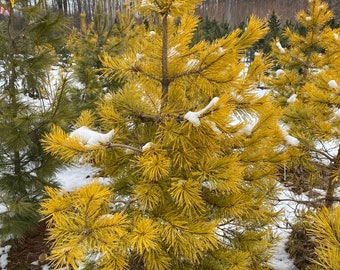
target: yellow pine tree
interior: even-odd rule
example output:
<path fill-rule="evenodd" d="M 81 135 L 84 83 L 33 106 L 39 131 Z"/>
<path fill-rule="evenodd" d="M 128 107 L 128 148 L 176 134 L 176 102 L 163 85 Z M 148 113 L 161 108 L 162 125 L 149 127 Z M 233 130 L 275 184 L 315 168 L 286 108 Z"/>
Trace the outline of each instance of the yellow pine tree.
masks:
<path fill-rule="evenodd" d="M 293 230 L 301 230 L 304 235 L 292 234 L 290 241 L 290 253 L 303 252 L 297 257 L 308 258 L 316 255 L 315 259 L 302 260 L 299 268 L 304 269 L 310 262 L 315 260 L 322 269 L 339 269 L 337 265 L 340 260 L 339 249 L 329 244 L 328 239 L 339 235 L 340 231 L 339 225 L 332 227 L 332 232 L 325 233 L 332 224 L 333 215 L 337 215 L 338 210 L 331 210 L 336 199 L 333 194 L 339 185 L 340 162 L 339 133 L 340 116 L 339 112 L 340 106 L 339 84 L 340 60 L 339 50 L 340 44 L 340 28 L 332 29 L 328 23 L 332 18 L 333 14 L 326 3 L 318 0 L 310 0 L 308 10 L 299 12 L 296 17 L 298 21 L 302 26 L 302 33 L 287 28 L 283 36 L 288 40 L 288 46 L 283 48 L 278 39 L 272 43 L 273 55 L 276 59 L 279 68 L 271 80 L 271 85 L 275 92 L 276 101 L 284 110 L 282 120 L 290 135 L 294 136 L 295 144 L 289 147 L 290 158 L 286 165 L 286 180 L 294 183 L 297 191 L 309 191 L 316 187 L 325 189 L 326 193 L 324 197 L 317 196 L 315 202 L 309 202 L 309 209 L 315 207 L 318 214 L 312 219 L 306 219 L 304 215 L 300 215 L 302 219 L 293 226 Z M 316 247 L 307 245 L 301 249 L 299 241 L 307 242 L 305 238 L 312 240 L 316 238 Z M 318 209 L 322 204 L 330 209 L 322 210 Z M 313 266 L 309 265 L 310 269 L 320 269 Z M 309 236 L 305 235 L 306 230 L 309 231 Z M 322 217 L 326 218 L 321 222 Z"/>
<path fill-rule="evenodd" d="M 96 182 L 70 192 L 48 189 L 49 198 L 42 203 L 42 213 L 48 218 L 50 238 L 53 242 L 51 259 L 56 267 L 74 267 L 83 262 L 91 262 L 107 269 L 252 269 L 268 269 L 269 250 L 275 240 L 270 227 L 277 217 L 272 205 L 276 195 L 276 178 L 277 168 L 281 160 L 280 147 L 283 143 L 282 134 L 277 122 L 282 112 L 273 105 L 272 97 L 267 93 L 260 94 L 254 90 L 262 80 L 271 63 L 259 53 L 246 69 L 243 57 L 246 50 L 266 33 L 267 29 L 261 20 L 252 16 L 245 31 L 236 30 L 229 35 L 212 43 L 204 42 L 189 46 L 198 21 L 193 11 L 200 0 L 142 0 L 137 10 L 148 23 L 139 41 L 133 43 L 127 53 L 115 58 L 105 54 L 102 58 L 106 78 L 124 80 L 125 84 L 120 90 L 105 96 L 95 112 L 84 111 L 76 124 L 77 129 L 69 133 L 56 126 L 45 138 L 46 150 L 67 162 L 85 162 L 100 169 L 99 176 L 111 177 L 111 185 L 103 185 Z"/>
<path fill-rule="evenodd" d="M 339 50 L 340 42 L 339 38 L 340 29 L 332 29 L 327 24 L 333 16 L 326 3 L 318 0 L 309 1 L 309 7 L 307 12 L 303 11 L 297 14 L 297 20 L 304 28 L 306 33 L 302 35 L 287 28 L 284 34 L 288 41 L 289 46 L 283 49 L 278 39 L 273 44 L 274 57 L 281 68 L 277 70 L 271 82 L 276 94 L 276 100 L 284 110 L 283 121 L 290 130 L 290 134 L 299 140 L 291 149 L 291 160 L 287 165 L 287 170 L 292 174 L 288 181 L 293 181 L 302 189 L 307 190 L 316 184 L 328 189 L 324 201 L 329 208 L 333 202 L 334 191 L 338 185 L 338 177 L 340 166 L 339 132 L 340 116 L 339 112 L 340 104 L 339 85 L 340 59 Z"/>

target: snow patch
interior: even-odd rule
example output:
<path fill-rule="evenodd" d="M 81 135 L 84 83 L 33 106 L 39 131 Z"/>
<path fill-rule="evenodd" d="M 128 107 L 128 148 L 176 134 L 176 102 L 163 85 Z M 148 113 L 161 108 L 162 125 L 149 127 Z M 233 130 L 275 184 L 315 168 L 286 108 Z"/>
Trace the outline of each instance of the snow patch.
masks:
<path fill-rule="evenodd" d="M 8 258 L 8 253 L 11 247 L 11 245 L 7 245 L 4 247 L 0 247 L 0 268 L 2 269 L 6 269 L 6 267 L 9 261 Z"/>
<path fill-rule="evenodd" d="M 334 115 L 339 118 L 340 118 L 340 109 L 335 109 L 334 111 Z"/>
<path fill-rule="evenodd" d="M 292 146 L 298 146 L 300 142 L 299 141 L 298 139 L 288 134 L 287 133 L 284 137 L 284 138 L 287 143 L 288 144 Z"/>
<path fill-rule="evenodd" d="M 142 148 L 142 151 L 145 151 L 151 148 L 152 148 L 153 144 L 152 142 L 150 142 L 146 143 Z"/>
<path fill-rule="evenodd" d="M 311 21 L 313 19 L 309 16 L 306 16 L 306 21 Z"/>
<path fill-rule="evenodd" d="M 8 210 L 7 206 L 3 205 L 5 204 L 0 204 L 0 214 L 3 213 L 7 212 Z"/>
<path fill-rule="evenodd" d="M 168 52 L 168 56 L 169 58 L 171 57 L 178 56 L 179 54 L 178 50 L 177 52 L 177 48 L 179 45 L 179 44 L 175 46 L 169 48 Z"/>
<path fill-rule="evenodd" d="M 240 134 L 246 136 L 250 136 L 254 127 L 254 124 L 247 124 L 237 132 Z"/>
<path fill-rule="evenodd" d="M 85 126 L 83 126 L 79 128 L 70 133 L 70 137 L 73 138 L 79 138 L 84 145 L 91 146 L 95 146 L 97 145 L 109 143 L 114 133 L 114 129 L 113 129 L 109 132 L 105 134 L 100 133 L 92 130 Z"/>
<path fill-rule="evenodd" d="M 333 37 L 337 40 L 339 39 L 339 37 L 337 33 L 333 33 Z"/>
<path fill-rule="evenodd" d="M 56 172 L 55 177 L 54 177 L 57 182 L 60 183 L 62 189 L 66 190 L 67 191 L 72 191 L 77 188 L 83 186 L 92 182 L 99 170 L 99 169 L 93 167 L 89 165 L 86 165 L 82 166 L 66 166 Z M 109 178 L 98 178 L 99 182 L 105 184 L 109 182 Z"/>
<path fill-rule="evenodd" d="M 186 70 L 189 70 L 195 68 L 199 65 L 200 61 L 196 59 L 189 59 L 187 62 L 186 66 L 185 67 Z"/>
<path fill-rule="evenodd" d="M 276 78 L 277 78 L 281 75 L 285 73 L 284 70 L 280 69 L 276 70 Z"/>
<path fill-rule="evenodd" d="M 144 55 L 141 53 L 136 53 L 136 61 L 139 61 Z"/>
<path fill-rule="evenodd" d="M 297 100 L 297 96 L 298 95 L 294 94 L 292 95 L 287 99 L 287 103 L 291 103 L 296 101 Z"/>
<path fill-rule="evenodd" d="M 338 85 L 336 81 L 334 80 L 330 80 L 328 83 L 329 87 L 330 87 L 334 89 L 338 87 Z"/>
<path fill-rule="evenodd" d="M 319 12 L 320 11 L 323 9 L 324 9 L 325 6 L 323 5 L 319 5 L 318 8 Z"/>
<path fill-rule="evenodd" d="M 219 47 L 218 51 L 220 55 L 221 53 L 221 55 L 225 53 L 225 49 L 223 47 Z"/>
<path fill-rule="evenodd" d="M 288 145 L 294 146 L 298 146 L 299 144 L 300 143 L 298 139 L 288 134 L 289 128 L 287 125 L 281 123 L 280 125 L 279 123 L 279 126 L 281 130 L 285 140 Z"/>
<path fill-rule="evenodd" d="M 276 44 L 277 48 L 279 49 L 280 53 L 284 54 L 285 53 L 285 49 L 284 49 L 279 41 L 277 41 Z"/>
<path fill-rule="evenodd" d="M 222 134 L 222 132 L 217 126 L 215 122 L 211 121 L 206 121 L 214 132 L 217 134 Z"/>
<path fill-rule="evenodd" d="M 195 126 L 199 126 L 200 124 L 200 120 L 199 118 L 212 107 L 217 103 L 219 99 L 218 97 L 214 97 L 209 103 L 206 107 L 201 110 L 197 112 L 193 112 L 191 111 L 187 112 L 184 116 L 184 119 L 188 120 L 190 122 Z"/>

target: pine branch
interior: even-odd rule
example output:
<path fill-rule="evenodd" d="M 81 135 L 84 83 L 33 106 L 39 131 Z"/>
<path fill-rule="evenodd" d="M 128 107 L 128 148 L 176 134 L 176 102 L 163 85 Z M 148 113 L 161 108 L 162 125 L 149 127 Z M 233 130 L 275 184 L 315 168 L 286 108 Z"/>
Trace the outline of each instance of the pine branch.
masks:
<path fill-rule="evenodd" d="M 142 153 L 143 151 L 141 149 L 133 147 L 128 145 L 120 144 L 115 144 L 109 143 L 111 144 L 107 144 L 106 147 L 107 148 L 121 148 L 131 150 L 138 153 Z"/>

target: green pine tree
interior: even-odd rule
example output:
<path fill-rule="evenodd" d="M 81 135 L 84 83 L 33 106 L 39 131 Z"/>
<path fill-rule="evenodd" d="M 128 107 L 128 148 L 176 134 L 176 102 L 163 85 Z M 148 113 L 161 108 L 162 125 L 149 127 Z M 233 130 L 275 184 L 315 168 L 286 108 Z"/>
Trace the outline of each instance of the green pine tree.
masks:
<path fill-rule="evenodd" d="M 85 162 L 100 169 L 99 176 L 111 177 L 110 185 L 101 184 L 97 181 L 70 192 L 47 188 L 49 197 L 42 204 L 49 225 L 50 239 L 53 244 L 50 258 L 56 267 L 63 266 L 77 268 L 80 263 L 88 262 L 104 269 L 269 269 L 268 262 L 274 237 L 270 228 L 277 215 L 273 208 L 276 192 L 276 180 L 277 168 L 281 161 L 280 146 L 284 143 L 278 123 L 282 111 L 274 106 L 270 94 L 258 95 L 253 88 L 263 80 L 270 63 L 262 54 L 257 55 L 245 73 L 245 65 L 242 60 L 247 49 L 266 34 L 267 28 L 262 20 L 251 16 L 246 31 L 236 30 L 227 36 L 212 42 L 202 41 L 192 46 L 191 41 L 199 20 L 193 13 L 200 0 L 141 1 L 138 10 L 148 21 L 141 38 L 130 44 L 129 50 L 117 58 L 105 53 L 102 58 L 104 76 L 111 80 L 122 80 L 126 82 L 120 90 L 105 96 L 94 114 L 88 111 L 83 112 L 77 123 L 77 129 L 70 133 L 57 126 L 46 137 L 46 150 L 67 162 Z"/>
<path fill-rule="evenodd" d="M 281 38 L 283 29 L 282 29 L 280 20 L 279 19 L 276 13 L 273 11 L 267 22 L 267 24 L 269 28 L 269 30 L 265 36 L 252 46 L 252 47 L 248 52 L 248 56 L 251 60 L 252 59 L 254 58 L 255 54 L 261 51 L 266 55 L 268 55 L 271 51 L 271 42 L 275 39 Z"/>
<path fill-rule="evenodd" d="M 44 10 L 38 5 L 34 7 L 27 7 L 24 2 L 11 2 L 7 8 L 9 13 L 2 16 L 0 23 L 0 82 L 1 86 L 0 99 L 0 166 L 1 170 L 0 177 L 0 194 L 1 202 L 7 209 L 0 214 L 1 227 L 0 232 L 2 239 L 6 239 L 10 236 L 19 237 L 29 228 L 35 225 L 41 217 L 38 212 L 39 204 L 45 186 L 57 186 L 48 180 L 59 162 L 43 151 L 40 140 L 45 132 L 49 131 L 52 123 L 63 126 L 62 117 L 71 117 L 70 110 L 65 107 L 67 99 L 66 94 L 66 80 L 59 83 L 60 87 L 53 92 L 48 88 L 52 86 L 50 73 L 51 66 L 57 63 L 56 48 L 61 44 L 62 34 L 65 29 L 62 18 Z"/>
<path fill-rule="evenodd" d="M 80 15 L 80 29 L 74 28 L 67 42 L 67 48 L 71 56 L 68 60 L 69 64 L 69 70 L 73 71 L 73 77 L 79 83 L 72 99 L 78 104 L 79 110 L 93 108 L 98 99 L 108 92 L 116 90 L 122 83 L 115 81 L 110 81 L 101 76 L 100 70 L 103 66 L 100 60 L 104 51 L 112 55 L 118 55 L 128 48 L 129 42 L 136 38 L 139 26 L 134 23 L 135 21 L 134 15 L 129 7 L 125 7 L 122 13 L 118 14 L 116 22 L 112 23 L 102 9 L 99 2 L 92 22 L 86 23 L 85 13 Z"/>
<path fill-rule="evenodd" d="M 217 39 L 226 36 L 231 31 L 228 23 L 226 22 L 225 21 L 219 24 L 215 19 L 211 20 L 207 17 L 204 19 L 200 19 L 197 29 L 196 29 L 192 40 L 192 44 L 195 44 L 203 40 L 212 42 Z"/>

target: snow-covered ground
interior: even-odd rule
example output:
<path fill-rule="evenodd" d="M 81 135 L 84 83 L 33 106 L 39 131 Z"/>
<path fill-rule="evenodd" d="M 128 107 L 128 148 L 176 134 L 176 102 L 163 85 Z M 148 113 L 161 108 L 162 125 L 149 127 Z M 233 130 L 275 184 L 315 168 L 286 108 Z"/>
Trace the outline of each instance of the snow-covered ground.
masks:
<path fill-rule="evenodd" d="M 274 230 L 279 237 L 280 237 L 280 241 L 276 245 L 273 250 L 273 256 L 270 262 L 275 270 L 299 270 L 294 265 L 289 255 L 286 251 L 286 242 L 290 234 L 291 230 L 288 224 L 294 223 L 295 215 L 296 212 L 303 209 L 304 206 L 295 202 L 295 201 L 302 200 L 304 201 L 309 200 L 308 197 L 303 194 L 301 195 L 297 195 L 292 192 L 287 188 L 281 185 L 280 187 L 281 191 L 278 198 L 279 199 L 277 204 L 275 207 L 277 211 L 281 211 L 282 215 L 281 222 L 279 222 Z"/>

